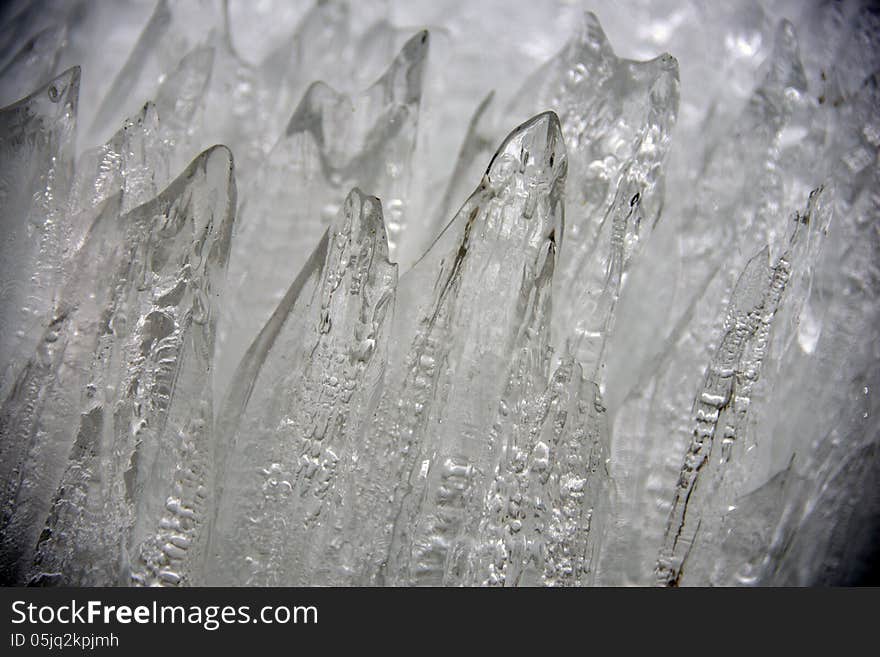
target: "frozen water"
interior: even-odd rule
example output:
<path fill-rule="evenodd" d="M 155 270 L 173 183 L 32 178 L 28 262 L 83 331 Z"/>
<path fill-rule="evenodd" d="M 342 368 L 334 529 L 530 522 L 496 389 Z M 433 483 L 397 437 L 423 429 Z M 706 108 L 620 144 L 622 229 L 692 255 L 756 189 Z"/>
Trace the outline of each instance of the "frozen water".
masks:
<path fill-rule="evenodd" d="M 481 504 L 505 436 L 492 437 L 493 427 L 506 404 L 505 391 L 512 377 L 541 376 L 540 362 L 547 359 L 547 319 L 557 243 L 563 232 L 563 193 L 567 163 L 559 121 L 554 113 L 544 113 L 523 124 L 505 139 L 488 166 L 480 184 L 421 260 L 401 278 L 392 341 L 397 348 L 390 358 L 384 388 L 374 419 L 367 431 L 371 459 L 365 469 L 371 485 L 363 498 L 369 525 L 363 530 L 379 551 L 373 554 L 366 576 L 376 582 L 439 584 L 457 575 L 447 571 L 448 563 L 467 560 L 472 542 L 466 525 L 472 519 L 471 504 Z M 389 541 L 390 554 L 382 554 Z"/>
<path fill-rule="evenodd" d="M 43 348 L 64 361 L 64 368 L 38 361 L 44 389 L 64 399 L 63 408 L 49 407 L 38 419 L 50 425 L 37 428 L 31 451 L 40 451 L 56 473 L 48 496 L 43 490 L 36 500 L 52 504 L 38 543 L 30 548 L 35 580 L 99 585 L 192 581 L 191 565 L 200 561 L 201 526 L 209 515 L 204 502 L 213 483 L 213 410 L 210 379 L 216 317 L 214 302 L 226 268 L 235 200 L 231 154 L 222 146 L 202 154 L 158 197 L 121 216 L 119 193 L 103 204 L 77 256 L 77 276 L 73 278 Z M 46 478 L 21 471 L 22 486 Z M 17 515 L 31 507 L 19 491 Z M 48 380 L 54 370 L 67 374 L 63 381 Z M 62 444 L 48 450 L 39 440 Z M 13 528 L 3 527 L 11 538 Z"/>
<path fill-rule="evenodd" d="M 333 223 L 238 367 L 219 419 L 217 507 L 208 567 L 209 581 L 242 585 L 345 584 L 356 547 L 352 545 L 363 472 L 361 434 L 369 422 L 369 398 L 381 378 L 387 355 L 397 276 L 397 266 L 390 263 L 380 201 L 355 189 L 350 192 Z"/>
<path fill-rule="evenodd" d="M 0 245 L 0 270 L 2 274 L 0 328 L 0 395 L 7 396 L 24 362 L 33 353 L 40 327 L 49 311 L 68 255 L 70 222 L 66 221 L 63 211 L 72 176 L 77 94 L 80 75 L 79 69 L 69 69 L 19 102 L 0 110 L 0 219 L 4 236 Z"/>
<path fill-rule="evenodd" d="M 230 284 L 222 316 L 217 381 L 218 389 L 224 390 L 244 350 L 271 315 L 353 186 L 369 189 L 384 201 L 390 255 L 395 253 L 405 225 L 409 173 L 418 119 L 422 73 L 428 48 L 428 33 L 422 32 L 410 38 L 381 77 L 354 99 L 318 81 L 310 86 L 292 114 L 281 138 L 257 167 L 254 177 L 242 192 L 237 233 L 229 270 Z M 253 254 L 260 252 L 263 266 L 253 267 Z"/>
<path fill-rule="evenodd" d="M 7 585 L 415 585 L 502 586 L 851 584 L 877 581 L 880 309 L 880 12 L 867 0 L 826 3 L 757 0 L 723 5 L 660 0 L 529 3 L 122 0 L 112 3 L 42 0 L 8 3 L 0 12 L 0 578 Z"/>

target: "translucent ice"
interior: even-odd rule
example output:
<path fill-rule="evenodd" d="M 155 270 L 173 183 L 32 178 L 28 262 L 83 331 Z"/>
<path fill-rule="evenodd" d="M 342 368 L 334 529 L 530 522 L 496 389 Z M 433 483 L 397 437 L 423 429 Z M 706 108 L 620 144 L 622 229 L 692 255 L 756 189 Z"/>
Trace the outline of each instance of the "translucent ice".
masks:
<path fill-rule="evenodd" d="M 365 490 L 358 500 L 359 533 L 369 551 L 355 573 L 358 582 L 441 583 L 454 576 L 446 566 L 459 555 L 458 541 L 467 541 L 468 504 L 481 500 L 498 446 L 486 440 L 497 417 L 511 369 L 509 355 L 538 342 L 547 328 L 545 304 L 558 240 L 562 234 L 562 200 L 566 161 L 558 117 L 549 112 L 535 117 L 512 132 L 497 151 L 480 184 L 424 257 L 400 281 L 392 342 L 399 347 L 391 357 L 382 395 L 364 447 Z M 525 330 L 532 315 L 539 317 L 532 330 Z"/>
<path fill-rule="evenodd" d="M 524 396 L 511 408 L 504 402 L 506 409 L 499 423 L 504 437 L 492 484 L 476 526 L 478 557 L 475 570 L 458 580 L 459 584 L 521 586 L 584 586 L 594 583 L 595 563 L 600 545 L 608 498 L 608 475 L 606 466 L 608 434 L 604 408 L 596 385 L 585 380 L 579 364 L 571 360 L 561 364 L 544 392 L 536 397 Z"/>
<path fill-rule="evenodd" d="M 644 232 L 649 231 L 657 221 L 664 200 L 660 174 L 678 109 L 678 62 L 668 54 L 644 63 L 616 57 L 594 13 L 585 13 L 578 30 L 563 50 L 533 73 L 512 98 L 502 116 L 521 120 L 543 109 L 554 109 L 560 119 L 565 140 L 570 149 L 569 192 L 566 196 L 567 221 L 565 247 L 561 250 L 559 271 L 555 279 L 556 295 L 572 301 L 554 308 L 556 332 L 554 341 L 575 353 L 593 377 L 598 373 L 606 335 L 612 324 L 614 305 L 620 291 L 623 274 Z M 458 200 L 467 176 L 491 141 L 484 134 L 493 131 L 490 118 L 492 97 L 488 96 L 480 103 L 470 125 L 441 209 Z"/>
<path fill-rule="evenodd" d="M 152 15 L 136 42 L 128 58 L 104 96 L 89 128 L 90 137 L 96 140 L 108 135 L 108 126 L 114 126 L 125 117 L 133 115 L 139 106 L 152 98 L 156 88 L 164 78 L 177 68 L 183 57 L 195 47 L 204 44 L 211 29 L 218 31 L 222 30 L 223 16 L 221 4 L 218 0 L 196 0 L 192 2 L 172 3 L 167 0 L 159 0 Z"/>
<path fill-rule="evenodd" d="M 586 586 L 591 585 L 793 585 L 874 583 L 877 578 L 880 379 L 880 195 L 880 14 L 870 1 L 709 3 L 639 0 L 547 3 L 307 0 L 118 0 L 111 2 L 11 0 L 0 7 L 0 459 L 0 581 L 13 584 Z"/>
<path fill-rule="evenodd" d="M 22 364 L 32 353 L 59 283 L 70 237 L 63 210 L 72 176 L 79 69 L 70 69 L 20 101 L 0 110 L 0 224 L 4 233 L 0 245 L 0 302 L 4 311 L 0 314 L 0 397 L 7 397 Z"/>
<path fill-rule="evenodd" d="M 694 403 L 694 430 L 679 475 L 657 568 L 658 581 L 665 585 L 678 584 L 690 551 L 696 548 L 697 562 L 701 562 L 699 546 L 717 540 L 717 519 L 721 518 L 726 508 L 734 504 L 742 475 L 735 470 L 748 466 L 738 461 L 748 457 L 748 424 L 755 414 L 753 399 L 770 345 L 770 337 L 777 311 L 785 295 L 793 265 L 810 266 L 811 262 L 803 263 L 804 257 L 816 258 L 817 250 L 813 244 L 827 229 L 827 218 L 818 206 L 818 190 L 805 213 L 797 216 L 790 249 L 786 250 L 771 268 L 766 248 L 752 258 L 741 275 L 733 292 L 724 323 L 725 332 L 709 364 L 704 383 Z M 776 328 L 776 334 L 792 329 L 793 323 Z M 708 573 L 701 573 L 695 581 L 706 581 Z M 705 511 L 706 505 L 715 506 L 713 514 Z M 812 241 L 802 233 L 813 232 Z M 794 306 L 803 306 L 794 298 Z"/>
<path fill-rule="evenodd" d="M 791 26 L 783 22 L 777 33 L 777 41 L 764 81 L 756 89 L 742 111 L 740 123 L 749 127 L 723 140 L 706 163 L 694 198 L 681 212 L 675 234 L 661 227 L 655 237 L 674 240 L 678 247 L 665 246 L 664 260 L 653 273 L 654 277 L 671 265 L 680 269 L 668 272 L 676 287 L 674 297 L 655 309 L 665 314 L 671 328 L 664 341 L 650 340 L 657 354 L 645 363 L 639 380 L 623 401 L 615 423 L 612 474 L 615 480 L 618 526 L 611 532 L 608 571 L 624 582 L 647 583 L 673 499 L 667 493 L 678 484 L 682 455 L 694 429 L 689 416 L 699 390 L 698 375 L 705 368 L 694 363 L 710 362 L 711 344 L 725 314 L 723 303 L 734 288 L 736 269 L 747 270 L 745 258 L 771 243 L 775 251 L 784 239 L 787 214 L 781 207 L 779 186 L 766 184 L 778 167 L 777 150 L 772 147 L 791 114 L 792 105 L 804 83 Z M 651 436 L 649 426 L 663 426 L 669 430 Z M 624 330 L 633 338 L 643 327 L 635 325 Z M 638 352 L 628 355 L 630 368 L 639 358 Z M 681 261 L 677 265 L 668 254 L 677 252 Z M 625 574 L 620 564 L 624 560 L 632 570 Z M 634 521 L 635 509 L 641 509 L 641 521 Z M 730 173 L 732 163 L 740 179 Z"/>
<path fill-rule="evenodd" d="M 57 64 L 60 50 L 66 37 L 66 26 L 62 24 L 48 27 L 39 32 L 28 41 L 0 71 L 0 88 L 3 94 L 1 102 L 5 105 L 27 94 L 33 82 L 44 82 L 51 78 Z"/>
<path fill-rule="evenodd" d="M 410 39 L 385 72 L 374 84 L 353 99 L 318 81 L 310 87 L 290 119 L 284 135 L 261 164 L 250 186 L 243 191 L 239 223 L 229 271 L 230 282 L 221 329 L 222 355 L 217 385 L 225 387 L 240 357 L 279 302 L 352 187 L 360 187 L 380 197 L 386 210 L 389 251 L 392 255 L 404 227 L 411 153 L 414 147 L 421 91 L 421 79 L 428 46 L 428 34 L 423 31 Z M 254 267 L 251 258 L 258 251 L 265 266 Z"/>
<path fill-rule="evenodd" d="M 67 299 L 59 319 L 84 347 L 72 356 L 77 360 L 64 390 L 72 405 L 63 432 L 69 436 L 70 452 L 33 560 L 33 580 L 77 584 L 175 583 L 193 581 L 192 568 L 198 563 L 200 527 L 207 517 L 206 497 L 213 483 L 213 415 L 211 375 L 216 315 L 214 304 L 228 255 L 235 198 L 231 154 L 219 146 L 201 155 L 161 195 L 117 219 L 104 213 L 96 221 L 81 250 L 82 268 L 101 263 L 101 272 L 84 271 L 101 286 L 99 296 L 76 297 Z"/>
<path fill-rule="evenodd" d="M 317 249 L 241 362 L 218 422 L 223 437 L 218 449 L 221 476 L 217 497 L 218 510 L 208 557 L 211 582 L 242 585 L 313 584 L 341 584 L 347 582 L 359 541 L 350 530 L 356 519 L 364 447 L 360 435 L 369 421 L 369 399 L 382 376 L 389 341 L 388 328 L 397 280 L 396 266 L 388 262 L 388 248 L 380 201 L 353 189 Z"/>
<path fill-rule="evenodd" d="M 1 533 L 4 555 L 2 576 L 5 582 L 20 581 L 25 573 L 41 522 L 60 479 L 71 443 L 70 424 L 80 406 L 80 395 L 85 383 L 81 373 L 94 355 L 101 317 L 100 309 L 110 293 L 110 285 L 93 285 L 101 268 L 122 248 L 119 231 L 114 229 L 119 213 L 119 195 L 110 199 L 83 218 L 83 222 L 91 224 L 94 236 L 89 247 L 77 255 L 70 277 L 53 308 L 46 326 L 38 335 L 34 350 L 19 371 L 13 385 L 4 396 L 0 410 L 0 436 L 4 473 L 4 508 Z"/>
<path fill-rule="evenodd" d="M 556 343 L 568 347 L 588 369 L 589 376 L 596 376 L 624 272 L 642 234 L 650 230 L 657 221 L 663 201 L 660 177 L 679 103 L 678 63 L 668 53 L 648 62 L 636 62 L 616 57 L 595 15 L 587 13 L 575 35 L 562 52 L 531 76 L 514 100 L 514 113 L 534 111 L 539 104 L 558 111 L 570 155 L 569 192 L 566 196 L 567 232 L 554 294 L 571 301 L 555 308 Z"/>

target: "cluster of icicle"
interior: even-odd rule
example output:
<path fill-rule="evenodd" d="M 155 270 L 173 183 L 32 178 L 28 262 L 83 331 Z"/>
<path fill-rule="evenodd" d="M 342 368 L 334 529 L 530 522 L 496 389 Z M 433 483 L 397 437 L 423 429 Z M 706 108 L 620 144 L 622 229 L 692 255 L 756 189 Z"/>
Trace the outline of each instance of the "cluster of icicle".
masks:
<path fill-rule="evenodd" d="M 418 129 L 431 40 L 427 31 L 405 33 L 382 19 L 336 48 L 350 17 L 344 3 L 320 2 L 302 18 L 286 48 L 253 65 L 234 52 L 225 13 L 195 15 L 205 7 L 161 1 L 85 129 L 77 124 L 80 69 L 56 70 L 64 48 L 87 48 L 75 38 L 83 7 L 61 11 L 2 65 L 3 92 L 25 97 L 0 109 L 0 579 L 10 585 L 387 585 L 800 584 L 851 581 L 857 574 L 878 515 L 877 346 L 880 234 L 878 76 L 848 88 L 844 74 L 828 64 L 819 90 L 790 21 L 776 24 L 766 61 L 748 83 L 743 102 L 720 104 L 679 129 L 687 149 L 674 150 L 680 99 L 679 63 L 667 53 L 644 62 L 617 58 L 594 15 L 585 12 L 562 50 L 527 78 L 511 99 L 479 98 L 453 169 L 441 184 L 420 192 Z M 877 38 L 877 16 L 869 6 L 816 8 L 826 50 L 809 56 L 843 65 L 856 47 Z M 386 70 L 360 93 L 345 94 L 320 81 L 340 68 L 379 60 Z M 26 8 L 0 30 L 8 44 L 40 21 Z M 97 140 L 122 107 L 131 114 L 103 144 L 76 154 L 77 139 Z M 147 90 L 154 100 L 128 109 Z"/>

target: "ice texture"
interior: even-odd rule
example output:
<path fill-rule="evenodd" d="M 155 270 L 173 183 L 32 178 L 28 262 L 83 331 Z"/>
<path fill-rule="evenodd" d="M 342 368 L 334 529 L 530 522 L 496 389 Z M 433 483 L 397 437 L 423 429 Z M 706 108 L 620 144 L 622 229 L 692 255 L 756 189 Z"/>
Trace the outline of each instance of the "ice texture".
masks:
<path fill-rule="evenodd" d="M 7 397 L 23 363 L 31 355 L 60 281 L 70 239 L 69 226 L 63 212 L 72 176 L 77 97 L 80 74 L 79 69 L 70 69 L 18 102 L 0 110 L 0 221 L 4 237 L 0 245 L 0 301 L 4 310 L 0 315 L 0 397 Z"/>
<path fill-rule="evenodd" d="M 131 52 L 109 89 L 105 92 L 89 128 L 90 138 L 97 139 L 105 135 L 109 126 L 113 126 L 125 117 L 133 114 L 140 105 L 151 99 L 161 81 L 175 70 L 185 65 L 182 59 L 194 48 L 205 45 L 211 30 L 220 31 L 223 25 L 223 13 L 221 3 L 216 0 L 195 0 L 191 2 L 170 2 L 166 0 L 159 0 L 149 20 L 135 43 Z"/>
<path fill-rule="evenodd" d="M 601 541 L 609 481 L 606 467 L 608 433 L 604 407 L 596 384 L 586 380 L 579 363 L 569 360 L 560 365 L 544 391 L 518 390 L 525 394 L 510 413 L 505 399 L 504 419 L 499 423 L 505 440 L 477 530 L 479 556 L 475 573 L 457 583 L 472 585 L 515 586 L 586 586 L 594 583 L 595 561 Z"/>
<path fill-rule="evenodd" d="M 16 468 L 16 488 L 9 491 L 9 506 L 5 516 L 3 531 L 5 541 L 20 541 L 20 546 L 15 552 L 16 562 L 4 564 L 4 580 L 17 582 L 26 581 L 41 521 L 45 519 L 62 479 L 75 437 L 73 429 L 82 407 L 83 394 L 89 384 L 88 372 L 99 346 L 103 323 L 110 319 L 101 311 L 112 303 L 113 280 L 102 275 L 104 267 L 118 259 L 124 248 L 118 223 L 121 195 L 116 193 L 81 218 L 89 228 L 87 241 L 74 255 L 70 275 L 51 314 L 51 322 L 39 337 L 39 341 L 10 394 L 4 400 L 2 409 L 3 437 L 10 463 Z M 71 582 L 88 583 L 68 573 Z M 6 543 L 7 554 L 13 553 Z"/>
<path fill-rule="evenodd" d="M 679 96 L 678 62 L 666 53 L 651 61 L 637 62 L 616 57 L 595 15 L 586 13 L 578 30 L 562 52 L 533 74 L 518 93 L 514 105 L 516 113 L 533 111 L 537 106 L 552 107 L 560 114 L 566 144 L 570 151 L 570 183 L 566 201 L 567 231 L 555 295 L 570 301 L 555 308 L 555 342 L 571 351 L 595 379 L 624 273 L 641 237 L 656 224 L 663 201 L 660 175 L 678 110 Z"/>
<path fill-rule="evenodd" d="M 575 354 L 593 379 L 597 375 L 624 273 L 643 233 L 649 232 L 658 219 L 663 200 L 661 170 L 678 110 L 678 63 L 668 53 L 645 63 L 616 57 L 595 15 L 588 12 L 581 16 L 577 31 L 562 50 L 531 75 L 513 97 L 503 114 L 505 121 L 511 116 L 523 119 L 543 109 L 554 108 L 561 121 L 564 138 L 570 150 L 569 178 L 572 182 L 565 199 L 567 215 L 565 247 L 560 254 L 559 272 L 555 278 L 556 296 L 572 300 L 555 308 L 555 342 Z M 480 130 L 480 123 L 490 123 L 491 94 L 480 103 L 472 117 L 441 211 L 457 198 L 472 163 L 492 141 L 484 135 L 493 131 L 489 125 Z"/>
<path fill-rule="evenodd" d="M 691 433 L 705 431 L 698 424 L 688 428 L 692 405 L 698 423 L 704 420 L 714 423 L 717 410 L 728 403 L 729 392 L 707 391 L 711 399 L 721 399 L 714 410 L 700 407 L 697 378 L 703 373 L 694 363 L 710 363 L 710 348 L 724 322 L 730 323 L 722 304 L 731 293 L 736 304 L 735 272 L 749 270 L 745 260 L 782 231 L 790 217 L 779 208 L 779 186 L 765 184 L 779 166 L 777 150 L 772 147 L 791 115 L 792 98 L 785 93 L 803 86 L 803 75 L 789 23 L 781 24 L 768 73 L 749 98 L 734 128 L 735 133 L 709 155 L 694 198 L 683 211 L 677 233 L 670 236 L 682 262 L 677 266 L 691 274 L 687 278 L 675 277 L 675 294 L 663 310 L 671 327 L 665 343 L 648 365 L 648 371 L 625 398 L 617 417 L 614 474 L 621 517 L 626 509 L 642 508 L 642 522 L 619 527 L 609 540 L 616 548 L 608 551 L 609 570 L 626 582 L 646 584 L 649 571 L 648 560 L 654 560 L 669 513 L 676 513 L 666 492 L 682 484 L 685 496 L 692 483 L 681 482 L 692 475 L 679 470 Z M 649 426 L 670 427 L 671 435 L 649 433 Z M 717 362 L 710 370 L 728 371 L 734 363 Z M 631 572 L 624 574 L 616 565 L 626 559 Z M 735 161 L 740 178 L 731 177 L 730 166 Z M 710 223 L 706 230 L 697 230 L 700 221 Z M 734 337 L 729 349 L 739 350 Z M 735 353 L 727 357 L 739 361 L 740 356 Z M 741 308 L 738 312 L 750 313 L 751 308 Z"/>
<path fill-rule="evenodd" d="M 296 276 L 352 187 L 368 189 L 382 199 L 387 217 L 388 248 L 392 257 L 404 227 L 408 189 L 408 176 L 418 120 L 422 73 L 428 48 L 428 33 L 422 32 L 412 36 L 379 79 L 353 99 L 319 81 L 311 85 L 290 118 L 283 136 L 259 165 L 254 178 L 243 191 L 236 238 L 229 270 L 230 281 L 221 328 L 221 358 L 217 380 L 218 390 L 225 390 L 237 362 L 282 298 L 291 280 Z M 260 253 L 265 266 L 253 267 L 253 253 Z"/>
<path fill-rule="evenodd" d="M 876 583 L 880 512 L 880 365 L 880 196 L 880 14 L 869 0 L 822 3 L 759 0 L 722 4 L 659 0 L 523 3 L 176 0 L 13 0 L 0 8 L 0 580 L 12 585 L 783 586 Z"/>
<path fill-rule="evenodd" d="M 211 581 L 228 585 L 341 584 L 347 581 L 354 547 L 351 527 L 359 521 L 354 515 L 362 474 L 362 431 L 369 422 L 369 398 L 382 376 L 389 343 L 389 329 L 397 281 L 397 267 L 388 260 L 388 245 L 380 200 L 353 188 L 307 263 L 239 365 L 219 419 L 217 518 L 213 528 L 208 570 Z"/>
<path fill-rule="evenodd" d="M 727 465 L 736 448 L 742 444 L 749 414 L 752 410 L 752 395 L 760 376 L 764 358 L 768 349 L 770 331 L 791 274 L 793 254 L 786 251 L 771 268 L 767 260 L 770 252 L 766 247 L 748 262 L 734 289 L 724 322 L 724 334 L 709 364 L 704 383 L 694 404 L 694 431 L 681 470 L 664 537 L 663 546 L 657 568 L 659 582 L 667 585 L 678 582 L 687 556 L 699 536 L 701 541 L 713 536 L 713 528 L 692 517 L 699 514 L 693 509 L 705 505 L 703 490 L 714 491 L 713 503 L 723 502 L 722 483 Z M 804 223 L 820 219 L 812 213 L 806 213 Z"/>
<path fill-rule="evenodd" d="M 544 112 L 510 133 L 493 157 L 479 185 L 425 255 L 401 279 L 391 340 L 399 348 L 390 357 L 384 389 L 366 436 L 365 457 L 366 488 L 359 498 L 359 520 L 369 551 L 358 569 L 363 583 L 440 584 L 457 577 L 473 546 L 467 528 L 472 504 L 480 507 L 502 438 L 491 440 L 492 428 L 501 412 L 508 378 L 519 375 L 509 356 L 527 350 L 532 360 L 545 360 L 548 301 L 557 244 L 562 232 L 566 158 L 558 117 Z"/>
<path fill-rule="evenodd" d="M 222 146 L 203 153 L 166 189 L 154 199 L 122 216 L 104 212 L 94 222 L 78 257 L 87 277 L 100 285 L 101 295 L 65 299 L 55 332 L 72 332 L 78 347 L 71 355 L 70 380 L 46 384 L 62 391 L 70 406 L 64 427 L 53 427 L 56 440 L 64 434 L 68 451 L 62 455 L 63 470 L 51 499 L 51 508 L 33 556 L 32 578 L 37 582 L 98 585 L 190 582 L 202 548 L 193 545 L 205 534 L 197 531 L 208 515 L 205 501 L 213 480 L 213 413 L 210 372 L 212 368 L 216 311 L 213 304 L 222 283 L 229 248 L 235 200 L 231 154 Z M 73 295 L 83 294 L 81 281 L 72 282 Z"/>

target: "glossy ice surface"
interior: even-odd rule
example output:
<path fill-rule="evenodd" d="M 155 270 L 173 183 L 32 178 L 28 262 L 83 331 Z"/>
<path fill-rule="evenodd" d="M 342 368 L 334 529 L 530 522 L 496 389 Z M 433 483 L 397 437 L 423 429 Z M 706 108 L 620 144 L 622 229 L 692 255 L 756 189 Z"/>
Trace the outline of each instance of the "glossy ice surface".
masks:
<path fill-rule="evenodd" d="M 156 0 L 98 3 L 70 0 L 8 2 L 0 19 L 0 582 L 21 585 L 447 585 L 451 586 L 784 585 L 875 583 L 880 517 L 880 162 L 880 11 L 870 2 L 608 0 L 539 3 Z"/>

